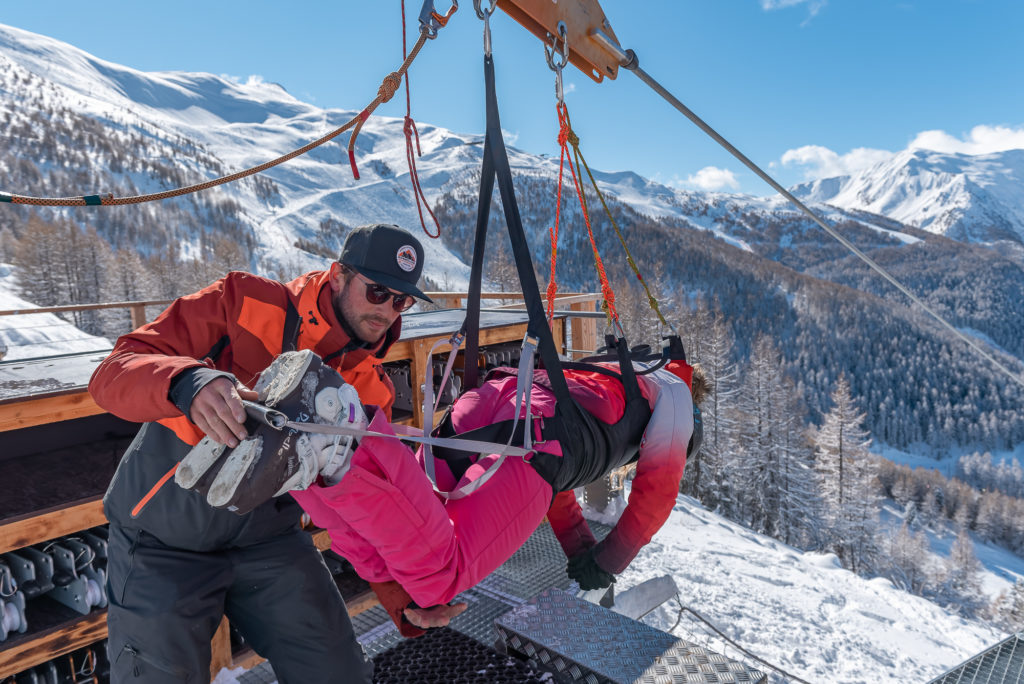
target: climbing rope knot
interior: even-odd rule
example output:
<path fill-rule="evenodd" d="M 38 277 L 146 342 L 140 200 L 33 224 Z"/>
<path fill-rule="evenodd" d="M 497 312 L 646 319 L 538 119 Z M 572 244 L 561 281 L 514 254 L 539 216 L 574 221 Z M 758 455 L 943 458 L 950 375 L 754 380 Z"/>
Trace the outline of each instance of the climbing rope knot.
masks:
<path fill-rule="evenodd" d="M 390 72 L 384 79 L 378 90 L 378 94 L 382 102 L 389 102 L 401 85 L 402 79 L 402 75 L 398 72 Z"/>

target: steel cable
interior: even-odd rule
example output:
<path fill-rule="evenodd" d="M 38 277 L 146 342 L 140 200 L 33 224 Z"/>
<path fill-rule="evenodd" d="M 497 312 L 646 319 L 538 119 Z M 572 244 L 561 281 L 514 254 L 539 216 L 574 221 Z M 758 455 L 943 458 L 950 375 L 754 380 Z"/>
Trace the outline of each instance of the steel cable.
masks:
<path fill-rule="evenodd" d="M 906 286 L 838 232 L 758 166 L 642 69 L 639 65 L 639 59 L 633 50 L 624 50 L 602 33 L 598 32 L 595 37 L 619 57 L 621 66 L 631 71 L 653 90 L 790 202 L 830 235 L 920 307 L 942 325 L 967 344 L 981 356 L 999 369 L 1014 382 L 1024 386 L 1024 378 L 1014 372 L 967 335 L 958 329 L 930 307 Z"/>

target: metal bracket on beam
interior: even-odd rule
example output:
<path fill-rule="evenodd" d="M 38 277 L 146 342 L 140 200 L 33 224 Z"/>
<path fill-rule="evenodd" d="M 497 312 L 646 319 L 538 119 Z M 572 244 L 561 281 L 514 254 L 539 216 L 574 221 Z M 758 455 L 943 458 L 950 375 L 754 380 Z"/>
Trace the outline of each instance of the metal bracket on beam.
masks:
<path fill-rule="evenodd" d="M 595 36 L 600 32 L 612 40 L 618 42 L 607 18 L 597 0 L 564 0 L 558 3 L 547 0 L 498 0 L 498 6 L 537 37 L 546 45 L 550 45 L 554 36 L 559 36 L 558 25 L 563 21 L 568 33 L 569 61 L 595 81 L 600 83 L 605 77 L 615 80 L 621 59 Z"/>

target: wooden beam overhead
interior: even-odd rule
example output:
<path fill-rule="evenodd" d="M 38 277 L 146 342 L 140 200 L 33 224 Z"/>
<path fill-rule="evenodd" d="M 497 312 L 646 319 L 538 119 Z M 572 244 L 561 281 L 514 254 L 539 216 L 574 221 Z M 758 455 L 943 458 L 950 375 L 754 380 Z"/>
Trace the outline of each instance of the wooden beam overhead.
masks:
<path fill-rule="evenodd" d="M 600 82 L 606 77 L 614 80 L 617 76 L 619 61 L 617 57 L 606 49 L 595 37 L 596 32 L 601 31 L 615 43 L 619 42 L 611 28 L 610 23 L 597 0 L 497 0 L 498 6 L 547 45 L 551 45 L 553 36 L 559 36 L 558 23 L 564 21 L 568 37 L 569 61 L 596 82 Z"/>

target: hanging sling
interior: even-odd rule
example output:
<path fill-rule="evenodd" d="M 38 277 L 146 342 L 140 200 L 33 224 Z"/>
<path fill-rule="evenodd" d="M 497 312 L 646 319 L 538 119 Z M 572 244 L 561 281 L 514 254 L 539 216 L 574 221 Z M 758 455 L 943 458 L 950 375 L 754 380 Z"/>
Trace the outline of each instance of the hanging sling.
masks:
<path fill-rule="evenodd" d="M 529 398 L 533 382 L 533 351 L 537 350 L 546 373 L 546 384 L 556 398 L 554 415 L 543 419 L 541 431 L 543 441 L 558 440 L 564 454 L 560 457 L 537 450 L 528 461 L 556 492 L 565 491 L 595 480 L 635 458 L 641 436 L 651 414 L 649 405 L 640 392 L 625 339 L 609 340 L 616 350 L 625 391 L 626 402 L 622 418 L 614 424 L 607 424 L 590 415 L 571 397 L 551 331 L 546 318 L 515 196 L 512 175 L 500 127 L 495 85 L 493 57 L 488 53 L 484 59 L 487 122 L 481 173 L 479 200 L 466 317 L 461 333 L 466 337 L 464 388 L 473 389 L 479 385 L 479 329 L 483 263 L 491 201 L 495 180 L 498 185 L 512 249 L 528 314 L 528 330 L 524 343 L 523 362 L 517 372 L 517 406 L 525 393 L 527 420 L 516 418 L 460 435 L 455 434 L 449 419 L 442 421 L 435 435 L 469 439 L 488 438 L 484 441 L 518 443 L 530 448 L 534 422 L 529 413 Z M 456 472 L 463 471 L 468 461 L 464 454 L 434 448 L 434 453 L 450 462 Z M 499 459 L 478 482 L 482 484 L 497 468 L 503 459 Z M 456 496 L 465 496 L 480 485 L 460 492 Z"/>

